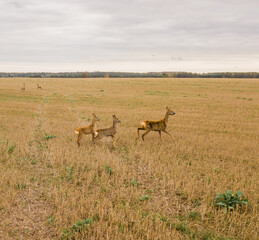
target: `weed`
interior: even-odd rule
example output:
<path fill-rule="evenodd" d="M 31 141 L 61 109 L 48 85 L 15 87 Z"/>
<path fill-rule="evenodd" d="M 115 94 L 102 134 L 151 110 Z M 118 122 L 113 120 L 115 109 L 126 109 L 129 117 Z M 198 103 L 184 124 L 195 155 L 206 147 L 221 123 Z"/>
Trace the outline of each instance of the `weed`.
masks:
<path fill-rule="evenodd" d="M 6 127 L 5 129 L 1 123 L 0 125 L 0 129 L 5 130 L 6 130 Z"/>
<path fill-rule="evenodd" d="M 87 229 L 87 227 L 89 224 L 94 222 L 93 218 L 88 218 L 90 219 L 81 220 L 80 219 L 77 223 L 73 224 L 72 229 L 73 230 L 77 232 L 80 232 Z"/>
<path fill-rule="evenodd" d="M 153 193 L 153 190 L 149 189 L 145 189 L 147 190 L 144 192 L 149 193 Z"/>
<path fill-rule="evenodd" d="M 242 191 L 240 191 L 240 190 L 235 193 L 235 195 L 229 190 L 228 190 L 224 193 L 218 193 L 216 197 L 215 198 L 215 202 L 218 208 L 224 207 L 227 210 L 232 210 L 236 208 L 238 204 L 239 206 L 244 205 L 242 204 L 248 205 L 248 199 L 244 196 Z"/>
<path fill-rule="evenodd" d="M 195 207 L 193 208 L 200 206 L 201 204 L 201 203 L 200 199 L 191 199 L 192 207 Z"/>
<path fill-rule="evenodd" d="M 8 154 L 12 154 L 14 150 L 16 147 L 16 145 L 11 145 L 13 146 L 10 146 L 8 150 Z"/>
<path fill-rule="evenodd" d="M 33 159 L 29 162 L 33 165 L 36 165 L 38 162 L 38 160 L 34 159 Z"/>
<path fill-rule="evenodd" d="M 35 177 L 31 177 L 30 181 L 33 182 L 37 181 L 36 180 L 36 178 Z"/>
<path fill-rule="evenodd" d="M 51 215 L 47 217 L 47 221 L 49 225 L 53 226 L 54 224 L 55 217 L 52 215 Z"/>
<path fill-rule="evenodd" d="M 137 186 L 139 185 L 139 182 L 134 179 L 136 178 L 132 179 L 130 183 L 132 184 L 130 185 Z"/>
<path fill-rule="evenodd" d="M 66 173 L 65 171 L 65 175 L 68 181 L 72 181 L 73 179 L 73 175 L 74 171 L 72 167 L 67 167 L 66 165 L 65 169 Z"/>
<path fill-rule="evenodd" d="M 214 240 L 215 238 L 214 232 L 213 234 L 212 232 L 205 230 L 199 230 L 192 232 L 192 239 L 210 240 Z"/>
<path fill-rule="evenodd" d="M 145 194 L 147 195 L 141 196 L 139 198 L 140 201 L 144 201 L 149 199 L 149 195 Z"/>
<path fill-rule="evenodd" d="M 122 200 L 121 203 L 123 206 L 124 208 L 126 205 L 126 204 L 124 200 Z"/>
<path fill-rule="evenodd" d="M 186 223 L 180 222 L 181 223 L 177 223 L 175 227 L 176 230 L 180 231 L 185 234 L 190 234 L 191 232 L 190 228 L 189 227 Z"/>
<path fill-rule="evenodd" d="M 71 230 L 67 228 L 65 228 L 62 230 L 62 234 L 61 239 L 64 240 L 75 240 L 75 236 L 74 235 L 72 231 L 71 233 Z"/>
<path fill-rule="evenodd" d="M 248 98 L 242 97 L 244 98 L 240 97 L 237 97 L 237 99 L 239 99 L 251 101 L 254 100 L 252 98 Z"/>
<path fill-rule="evenodd" d="M 145 218 L 149 215 L 148 212 L 144 211 L 143 210 L 141 214 L 143 219 L 144 218 Z"/>
<path fill-rule="evenodd" d="M 125 225 L 121 223 L 119 223 L 118 226 L 119 231 L 122 233 L 124 233 L 124 231 Z"/>
<path fill-rule="evenodd" d="M 164 222 L 168 222 L 168 218 L 165 216 L 161 215 L 160 218 L 161 221 Z"/>
<path fill-rule="evenodd" d="M 95 214 L 92 219 L 94 220 L 92 221 L 99 221 L 100 219 L 100 218 L 99 214 Z"/>
<path fill-rule="evenodd" d="M 135 222 L 133 221 L 129 221 L 127 226 L 129 230 L 132 229 Z"/>
<path fill-rule="evenodd" d="M 27 188 L 27 185 L 25 184 L 20 184 L 18 183 L 16 187 L 17 189 L 22 190 Z"/>
<path fill-rule="evenodd" d="M 188 218 L 194 220 L 200 218 L 201 214 L 198 212 L 193 211 L 195 212 L 191 212 L 188 214 Z"/>
<path fill-rule="evenodd" d="M 47 135 L 45 132 L 44 139 L 47 140 L 57 137 L 54 135 Z"/>
<path fill-rule="evenodd" d="M 105 168 L 106 172 L 110 174 L 111 176 L 113 173 L 113 171 L 109 165 L 106 165 Z"/>

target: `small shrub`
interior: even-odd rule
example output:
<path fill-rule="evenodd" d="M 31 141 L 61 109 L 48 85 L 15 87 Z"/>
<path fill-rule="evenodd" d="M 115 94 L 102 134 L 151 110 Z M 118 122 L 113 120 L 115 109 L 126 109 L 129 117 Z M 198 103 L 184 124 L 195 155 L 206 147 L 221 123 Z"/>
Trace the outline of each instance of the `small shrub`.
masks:
<path fill-rule="evenodd" d="M 224 207 L 227 210 L 232 210 L 236 208 L 238 204 L 239 206 L 244 205 L 242 204 L 248 205 L 248 199 L 244 196 L 242 191 L 240 191 L 240 190 L 235 193 L 235 195 L 229 190 L 228 190 L 224 193 L 218 193 L 216 197 L 215 198 L 215 202 L 218 208 Z"/>

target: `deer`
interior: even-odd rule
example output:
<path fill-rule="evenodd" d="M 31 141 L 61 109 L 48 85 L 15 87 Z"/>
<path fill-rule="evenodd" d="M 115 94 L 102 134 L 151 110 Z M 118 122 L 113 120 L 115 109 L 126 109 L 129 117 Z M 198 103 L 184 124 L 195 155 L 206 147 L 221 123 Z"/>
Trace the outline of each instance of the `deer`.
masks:
<path fill-rule="evenodd" d="M 25 83 L 23 83 L 23 87 L 21 87 L 21 91 L 25 91 Z"/>
<path fill-rule="evenodd" d="M 114 145 L 114 141 L 115 135 L 117 131 L 117 124 L 121 122 L 115 115 L 112 115 L 113 119 L 113 125 L 109 128 L 99 129 L 95 132 L 94 141 L 93 139 L 94 144 L 97 140 L 99 140 L 105 137 L 112 137 L 113 141 L 113 145 Z"/>
<path fill-rule="evenodd" d="M 40 90 L 38 89 L 42 90 L 42 88 L 37 82 L 37 89 Z"/>
<path fill-rule="evenodd" d="M 79 148 L 80 145 L 80 141 L 84 135 L 86 135 L 91 134 L 92 136 L 92 141 L 94 141 L 95 129 L 95 123 L 100 120 L 96 115 L 94 112 L 92 115 L 93 116 L 92 121 L 93 122 L 89 125 L 85 127 L 82 127 L 75 129 L 75 133 L 78 135 L 77 142 Z"/>
<path fill-rule="evenodd" d="M 168 121 L 169 116 L 174 114 L 176 113 L 172 111 L 171 108 L 167 107 L 166 108 L 166 113 L 164 118 L 160 120 L 156 121 L 148 121 L 150 120 L 140 122 L 140 127 L 137 128 L 137 130 L 138 136 L 136 140 L 138 140 L 140 137 L 139 131 L 141 130 L 145 130 L 144 134 L 142 135 L 142 139 L 144 142 L 144 137 L 151 131 L 156 131 L 158 132 L 160 137 L 160 142 L 161 140 L 161 132 L 163 132 L 169 135 L 174 142 L 174 139 L 169 132 L 166 131 L 166 129 Z"/>

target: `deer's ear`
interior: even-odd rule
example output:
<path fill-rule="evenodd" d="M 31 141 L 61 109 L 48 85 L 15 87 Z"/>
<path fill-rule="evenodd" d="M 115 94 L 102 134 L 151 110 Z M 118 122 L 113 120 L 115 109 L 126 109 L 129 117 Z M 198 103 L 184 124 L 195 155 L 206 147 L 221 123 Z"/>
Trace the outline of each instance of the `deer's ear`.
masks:
<path fill-rule="evenodd" d="M 167 105 L 166 110 L 168 110 L 169 109 Z"/>
<path fill-rule="evenodd" d="M 115 117 L 115 115 L 112 115 L 112 117 Z"/>
<path fill-rule="evenodd" d="M 92 113 L 93 116 L 95 116 L 95 113 Z"/>

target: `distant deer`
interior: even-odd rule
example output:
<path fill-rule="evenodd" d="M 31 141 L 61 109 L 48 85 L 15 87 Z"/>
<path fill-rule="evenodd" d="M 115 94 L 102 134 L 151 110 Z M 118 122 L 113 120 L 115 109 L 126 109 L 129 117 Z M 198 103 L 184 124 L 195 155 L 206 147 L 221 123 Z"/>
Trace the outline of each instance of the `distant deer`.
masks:
<path fill-rule="evenodd" d="M 85 133 L 85 135 L 92 134 L 92 141 L 94 141 L 95 129 L 95 125 L 96 121 L 97 121 L 101 120 L 94 114 L 96 113 L 91 114 L 93 115 L 92 123 L 89 125 L 85 127 L 82 127 L 75 129 L 75 133 L 78 135 L 77 142 L 79 148 L 80 144 L 80 141 L 82 138 Z"/>
<path fill-rule="evenodd" d="M 25 91 L 25 83 L 23 83 L 23 87 L 21 87 L 21 91 Z"/>
<path fill-rule="evenodd" d="M 161 139 L 161 131 L 167 134 L 171 137 L 172 140 L 174 140 L 174 139 L 169 132 L 166 131 L 166 129 L 168 121 L 169 115 L 173 115 L 175 114 L 170 108 L 166 107 L 166 113 L 164 118 L 160 120 L 156 121 L 143 121 L 139 124 L 142 126 L 137 129 L 138 133 L 138 137 L 136 140 L 140 138 L 139 131 L 141 130 L 145 130 L 145 132 L 142 136 L 143 142 L 144 140 L 144 136 L 148 134 L 151 131 L 158 131 L 160 136 L 160 141 Z"/>
<path fill-rule="evenodd" d="M 37 89 L 40 90 L 38 89 L 42 90 L 42 88 L 37 82 Z"/>
<path fill-rule="evenodd" d="M 113 141 L 114 144 L 114 138 L 117 131 L 117 124 L 121 122 L 115 115 L 112 115 L 113 119 L 113 126 L 109 128 L 102 129 L 98 129 L 95 133 L 94 142 L 94 144 L 96 140 L 99 140 L 105 137 L 112 137 Z"/>

